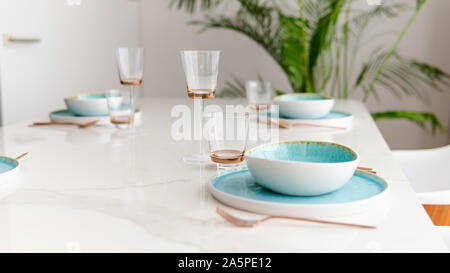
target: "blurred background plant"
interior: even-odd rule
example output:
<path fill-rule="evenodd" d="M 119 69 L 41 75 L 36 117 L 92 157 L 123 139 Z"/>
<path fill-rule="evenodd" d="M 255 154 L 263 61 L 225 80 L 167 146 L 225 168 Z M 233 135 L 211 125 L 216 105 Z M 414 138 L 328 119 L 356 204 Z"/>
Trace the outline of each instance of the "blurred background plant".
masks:
<path fill-rule="evenodd" d="M 381 103 L 382 92 L 388 91 L 400 99 L 402 95 L 413 96 L 425 101 L 427 95 L 423 90 L 427 86 L 439 92 L 450 85 L 450 75 L 442 70 L 429 64 L 401 56 L 397 48 L 427 0 L 415 0 L 413 7 L 400 2 L 392 1 L 363 10 L 354 8 L 355 0 L 298 0 L 294 1 L 270 0 L 171 0 L 170 5 L 191 13 L 198 11 L 207 11 L 200 20 L 191 21 L 190 24 L 202 26 L 202 31 L 213 29 L 226 29 L 235 31 L 244 35 L 258 44 L 270 55 L 281 68 L 288 80 L 293 92 L 307 92 L 322 93 L 338 98 L 347 99 L 356 92 L 363 92 L 362 99 L 364 103 L 372 96 Z M 365 61 L 358 65 L 355 61 L 368 36 L 371 22 L 396 18 L 400 13 L 412 9 L 412 15 L 391 44 L 382 44 L 373 46 L 373 51 L 365 57 Z M 374 119 L 405 119 L 425 128 L 428 123 L 434 133 L 437 129 L 443 132 L 444 127 L 434 113 L 396 110 L 372 113 Z M 218 96 L 225 97 L 245 97 L 245 81 L 232 74 L 232 79 Z M 238 7 L 235 12 L 221 12 L 223 7 L 235 3 Z M 278 95 L 287 91 L 275 89 Z M 375 43 L 373 37 L 369 37 L 371 44 Z"/>

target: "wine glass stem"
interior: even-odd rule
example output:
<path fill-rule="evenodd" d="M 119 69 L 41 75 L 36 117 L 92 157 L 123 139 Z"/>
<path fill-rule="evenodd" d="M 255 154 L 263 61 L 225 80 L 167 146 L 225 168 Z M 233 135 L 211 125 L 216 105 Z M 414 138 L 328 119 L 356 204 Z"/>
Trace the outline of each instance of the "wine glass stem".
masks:
<path fill-rule="evenodd" d="M 199 110 L 200 114 L 199 121 L 201 133 L 200 134 L 200 141 L 199 154 L 202 155 L 204 154 L 203 139 L 203 125 L 204 107 L 204 103 L 202 98 L 200 98 L 196 100 L 198 100 L 198 104 L 200 109 Z"/>
<path fill-rule="evenodd" d="M 134 123 L 135 119 L 136 106 L 135 103 L 135 86 L 130 86 L 130 112 L 131 110 L 130 119 L 130 129 L 134 129 L 135 125 Z"/>
<path fill-rule="evenodd" d="M 260 115 L 259 111 L 259 107 L 257 107 L 256 110 L 257 120 L 258 125 L 259 123 Z"/>

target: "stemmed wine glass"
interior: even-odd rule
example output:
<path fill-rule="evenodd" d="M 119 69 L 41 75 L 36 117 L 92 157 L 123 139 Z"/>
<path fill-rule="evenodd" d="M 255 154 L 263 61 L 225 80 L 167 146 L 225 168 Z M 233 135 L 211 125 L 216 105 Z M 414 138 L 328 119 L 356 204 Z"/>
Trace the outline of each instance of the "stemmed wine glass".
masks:
<path fill-rule="evenodd" d="M 144 70 L 144 60 L 145 48 L 118 48 L 116 58 L 117 56 L 117 61 L 120 83 L 124 86 L 128 86 L 130 91 L 129 94 L 129 102 L 126 108 L 127 111 L 122 111 L 122 113 L 127 113 L 125 117 L 121 117 L 116 120 L 112 115 L 111 118 L 111 122 L 122 125 L 127 124 L 130 131 L 134 132 L 135 121 L 136 103 L 136 99 L 135 88 L 142 84 L 143 80 Z"/>
<path fill-rule="evenodd" d="M 181 59 L 185 74 L 187 86 L 187 93 L 189 98 L 194 99 L 194 111 L 196 110 L 195 107 L 199 107 L 200 116 L 200 120 L 194 121 L 200 125 L 200 153 L 194 155 L 186 156 L 182 159 L 187 163 L 199 164 L 211 162 L 208 154 L 204 153 L 203 140 L 203 100 L 214 98 L 217 87 L 217 83 L 219 68 L 220 51 L 200 51 L 195 50 L 191 51 L 181 51 Z"/>
<path fill-rule="evenodd" d="M 254 81 L 247 81 L 246 86 L 246 93 L 250 109 L 255 110 L 256 114 L 257 121 L 259 123 L 260 111 L 268 110 L 271 99 L 271 95 L 273 91 L 270 82 Z"/>

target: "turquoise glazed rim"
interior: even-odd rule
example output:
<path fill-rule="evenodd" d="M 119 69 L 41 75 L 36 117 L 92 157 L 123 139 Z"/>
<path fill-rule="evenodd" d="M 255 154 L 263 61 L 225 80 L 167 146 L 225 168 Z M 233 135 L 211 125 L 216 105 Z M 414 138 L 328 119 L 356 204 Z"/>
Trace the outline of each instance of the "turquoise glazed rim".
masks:
<path fill-rule="evenodd" d="M 388 189 L 388 184 L 381 178 L 375 175 L 362 171 L 356 171 L 352 178 L 344 186 L 333 192 L 315 196 L 297 196 L 285 195 L 274 192 L 263 187 L 256 182 L 247 169 L 233 172 L 215 178 L 211 183 L 214 188 L 226 194 L 233 196 L 255 201 L 264 202 L 278 203 L 290 205 L 324 205 L 350 203 L 365 200 L 374 197 L 384 192 Z"/>
<path fill-rule="evenodd" d="M 71 112 L 67 109 L 62 109 L 64 110 L 57 110 L 50 113 L 52 115 L 64 116 L 73 117 L 97 117 L 97 116 L 78 116 Z M 102 115 L 98 116 L 98 117 L 107 117 L 109 116 L 107 113 L 106 115 Z M 136 113 L 138 113 L 141 111 L 138 109 L 136 109 Z"/>
<path fill-rule="evenodd" d="M 0 156 L 0 174 L 8 172 L 16 168 L 19 164 L 17 160 L 7 157 Z"/>
<path fill-rule="evenodd" d="M 324 95 L 305 93 L 295 93 L 291 94 L 286 94 L 275 97 L 274 101 L 315 101 L 328 100 L 332 100 L 332 98 Z"/>
<path fill-rule="evenodd" d="M 51 112 L 50 114 L 53 115 L 63 116 L 72 117 L 84 118 L 89 117 L 106 117 L 110 116 L 108 114 L 95 116 L 80 116 L 75 114 L 71 112 L 67 109 L 63 109 L 65 110 L 59 110 Z"/>
<path fill-rule="evenodd" d="M 95 99 L 106 99 L 106 94 L 104 93 L 97 93 L 93 94 L 83 94 L 67 97 L 67 99 L 76 99 L 80 100 Z"/>
<path fill-rule="evenodd" d="M 345 146 L 339 144 L 328 142 L 306 141 L 286 141 L 282 142 L 264 144 L 256 147 L 250 150 L 246 153 L 246 156 L 256 158 L 267 160 L 275 161 L 311 163 L 341 163 L 355 161 L 358 157 L 357 153 Z"/>

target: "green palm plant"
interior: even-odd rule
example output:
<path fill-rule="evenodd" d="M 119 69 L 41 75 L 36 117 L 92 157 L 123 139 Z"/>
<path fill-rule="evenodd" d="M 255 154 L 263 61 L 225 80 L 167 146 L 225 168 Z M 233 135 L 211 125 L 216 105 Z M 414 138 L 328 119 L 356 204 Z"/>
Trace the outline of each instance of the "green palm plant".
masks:
<path fill-rule="evenodd" d="M 426 2 L 426 0 L 416 0 L 412 16 L 400 32 L 392 45 L 388 47 L 384 45 L 376 46 L 366 61 L 357 67 L 355 60 L 364 41 L 368 27 L 372 21 L 394 18 L 410 7 L 393 1 L 367 10 L 354 9 L 355 0 L 299 0 L 295 1 L 257 0 L 171 0 L 170 4 L 193 13 L 199 10 L 209 11 L 201 20 L 191 21 L 190 24 L 202 26 L 202 31 L 213 29 L 226 29 L 238 32 L 248 37 L 258 44 L 273 58 L 283 71 L 289 82 L 293 92 L 309 92 L 324 93 L 339 98 L 347 98 L 356 91 L 364 92 L 362 101 L 366 102 L 371 96 L 380 101 L 380 92 L 387 91 L 398 97 L 404 95 L 415 96 L 421 100 L 427 97 L 422 91 L 426 86 L 438 91 L 450 85 L 450 75 L 438 68 L 422 62 L 401 56 L 398 51 L 399 44 Z M 433 132 L 438 129 L 444 132 L 444 128 L 437 117 L 431 113 L 404 111 L 390 111 L 371 114 L 376 119 L 388 119 L 401 118 L 409 120 L 423 127 L 430 123 Z M 238 96 L 245 94 L 243 81 L 233 75 L 233 81 L 222 91 L 221 95 Z M 235 15 L 220 14 L 220 7 L 231 3 L 239 5 Z M 275 89 L 280 94 L 285 92 Z M 354 72 L 358 67 L 360 72 Z"/>

